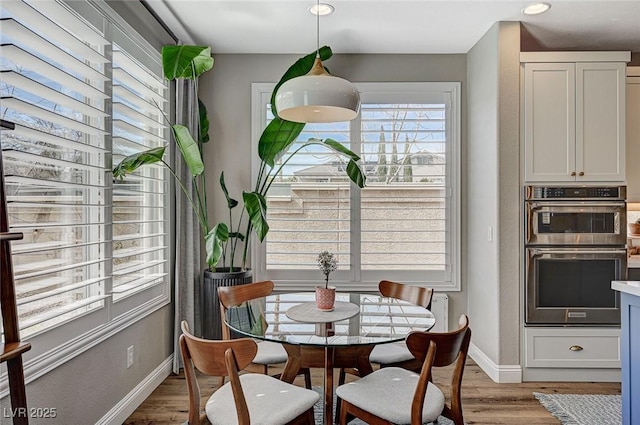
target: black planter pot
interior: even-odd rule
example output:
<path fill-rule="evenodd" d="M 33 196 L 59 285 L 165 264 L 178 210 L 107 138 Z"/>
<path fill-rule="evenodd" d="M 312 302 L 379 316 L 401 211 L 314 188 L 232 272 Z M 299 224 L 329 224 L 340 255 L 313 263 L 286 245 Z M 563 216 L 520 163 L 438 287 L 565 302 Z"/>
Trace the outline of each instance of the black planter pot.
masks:
<path fill-rule="evenodd" d="M 202 328 L 204 339 L 222 339 L 222 323 L 217 288 L 223 286 L 234 286 L 252 282 L 252 270 L 242 271 L 231 271 L 227 268 L 225 269 L 217 269 L 213 272 L 208 270 L 204 270 L 203 289 L 203 295 L 202 299 L 203 307 Z"/>

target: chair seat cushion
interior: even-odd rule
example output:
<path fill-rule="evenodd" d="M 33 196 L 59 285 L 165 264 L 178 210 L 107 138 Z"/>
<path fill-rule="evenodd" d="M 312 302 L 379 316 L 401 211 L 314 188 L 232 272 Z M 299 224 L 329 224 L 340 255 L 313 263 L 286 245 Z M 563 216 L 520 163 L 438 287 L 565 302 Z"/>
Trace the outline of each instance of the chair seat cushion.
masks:
<path fill-rule="evenodd" d="M 376 345 L 373 349 L 370 355 L 370 362 L 383 365 L 402 362 L 412 360 L 414 359 L 414 357 L 407 347 L 404 341 L 400 343 L 393 343 Z"/>
<path fill-rule="evenodd" d="M 346 401 L 381 418 L 385 419 L 395 424 L 411 424 L 411 407 L 414 394 L 419 377 L 416 373 L 395 367 L 388 367 L 376 371 L 358 380 L 339 386 L 336 390 L 336 395 Z M 422 423 L 431 423 L 439 417 L 445 405 L 445 398 L 440 389 L 434 383 L 429 383 L 423 407 Z"/>
<path fill-rule="evenodd" d="M 282 344 L 274 342 L 262 341 L 257 344 L 258 349 L 257 353 L 253 361 L 253 363 L 264 365 L 268 365 L 281 363 L 285 363 L 288 359 L 288 355 Z"/>
<path fill-rule="evenodd" d="M 240 379 L 252 424 L 269 425 L 283 425 L 299 416 L 312 407 L 319 399 L 319 394 L 313 391 L 287 383 L 266 375 L 250 373 L 241 375 Z M 228 382 L 212 394 L 206 404 L 205 409 L 208 418 L 212 425 L 234 425 L 238 423 L 237 414 L 231 384 Z"/>

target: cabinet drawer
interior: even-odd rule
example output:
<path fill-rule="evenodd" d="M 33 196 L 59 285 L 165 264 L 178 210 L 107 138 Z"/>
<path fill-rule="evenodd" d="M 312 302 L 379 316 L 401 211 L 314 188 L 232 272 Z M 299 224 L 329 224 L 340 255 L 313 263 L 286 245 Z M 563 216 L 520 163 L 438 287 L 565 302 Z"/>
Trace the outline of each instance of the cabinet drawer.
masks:
<path fill-rule="evenodd" d="M 526 367 L 561 368 L 620 368 L 620 328 L 525 328 Z"/>

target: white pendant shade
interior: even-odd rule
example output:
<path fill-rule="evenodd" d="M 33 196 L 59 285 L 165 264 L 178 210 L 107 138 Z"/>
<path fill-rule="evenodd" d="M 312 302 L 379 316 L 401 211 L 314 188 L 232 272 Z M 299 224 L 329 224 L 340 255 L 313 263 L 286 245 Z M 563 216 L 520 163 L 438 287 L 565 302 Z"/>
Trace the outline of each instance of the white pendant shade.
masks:
<path fill-rule="evenodd" d="M 319 59 L 317 59 L 309 74 L 291 79 L 282 84 L 276 93 L 275 102 L 278 115 L 284 120 L 303 123 L 321 123 L 349 121 L 355 118 L 358 114 L 360 106 L 360 98 L 358 90 L 352 83 L 342 78 L 332 76 L 325 72 Z"/>

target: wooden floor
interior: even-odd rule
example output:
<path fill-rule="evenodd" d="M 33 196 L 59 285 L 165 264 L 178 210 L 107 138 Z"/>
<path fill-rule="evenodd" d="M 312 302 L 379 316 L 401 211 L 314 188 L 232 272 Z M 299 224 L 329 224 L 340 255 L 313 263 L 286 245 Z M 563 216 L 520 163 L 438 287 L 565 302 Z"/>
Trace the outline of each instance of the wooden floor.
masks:
<path fill-rule="evenodd" d="M 620 394 L 620 383 L 589 383 L 539 382 L 516 384 L 496 384 L 473 362 L 469 361 L 465 368 L 462 393 L 465 422 L 469 425 L 474 424 L 495 425 L 502 424 L 517 425 L 560 424 L 560 422 L 544 409 L 533 396 L 531 392 L 589 394 Z M 168 377 L 136 411 L 125 421 L 123 425 L 174 424 L 181 424 L 187 421 L 188 400 L 184 374 Z M 215 388 L 217 380 L 209 377 L 200 377 L 200 384 L 204 402 Z M 444 391 L 449 391 L 446 383 L 447 369 L 434 371 L 434 381 Z M 312 385 L 322 386 L 322 370 L 312 370 Z M 296 384 L 305 385 L 300 377 L 296 379 Z"/>

